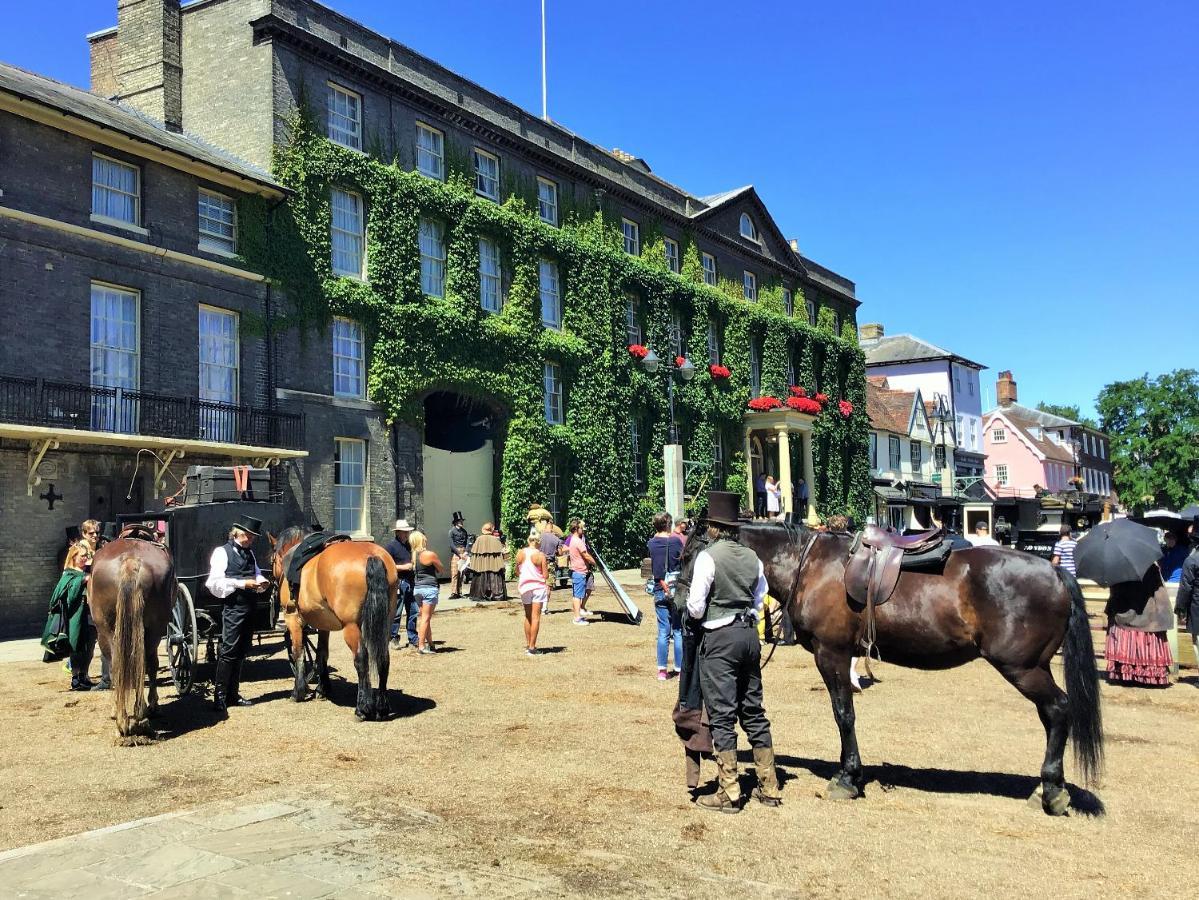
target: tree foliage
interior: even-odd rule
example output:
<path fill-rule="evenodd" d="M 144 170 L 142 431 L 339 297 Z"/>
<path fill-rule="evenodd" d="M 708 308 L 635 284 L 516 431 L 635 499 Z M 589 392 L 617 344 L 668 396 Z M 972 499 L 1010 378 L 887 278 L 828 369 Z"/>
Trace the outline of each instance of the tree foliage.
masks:
<path fill-rule="evenodd" d="M 1182 369 L 1151 379 L 1147 374 L 1137 379 L 1109 384 L 1100 392 L 1097 403 L 1102 429 L 1110 435 L 1115 487 L 1126 505 L 1164 506 L 1178 509 L 1195 502 L 1199 496 L 1199 372 L 1193 369 Z"/>

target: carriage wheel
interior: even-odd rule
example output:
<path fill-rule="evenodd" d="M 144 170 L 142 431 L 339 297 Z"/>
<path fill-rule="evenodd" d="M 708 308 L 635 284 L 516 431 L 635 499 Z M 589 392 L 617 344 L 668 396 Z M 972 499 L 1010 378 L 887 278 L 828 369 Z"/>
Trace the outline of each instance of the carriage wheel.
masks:
<path fill-rule="evenodd" d="M 305 682 L 311 685 L 315 684 L 317 679 L 316 658 L 316 648 L 312 638 L 313 631 L 305 626 L 303 634 L 303 661 Z M 290 636 L 285 632 L 284 639 L 293 678 L 296 674 L 296 661 L 293 654 Z"/>
<path fill-rule="evenodd" d="M 190 692 L 193 685 L 198 657 L 198 635 L 195 610 L 190 592 L 184 584 L 179 583 L 177 589 L 166 634 L 168 662 L 177 696 L 183 696 Z"/>

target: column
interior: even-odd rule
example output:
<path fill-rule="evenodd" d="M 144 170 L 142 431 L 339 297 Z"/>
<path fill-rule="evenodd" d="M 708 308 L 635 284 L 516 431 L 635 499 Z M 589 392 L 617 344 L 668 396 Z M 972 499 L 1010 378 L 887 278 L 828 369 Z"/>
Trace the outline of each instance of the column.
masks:
<path fill-rule="evenodd" d="M 751 430 L 746 427 L 744 431 L 744 452 L 746 468 L 746 490 L 748 498 L 747 505 L 751 511 L 754 507 L 754 498 L 753 494 L 754 488 L 754 479 L 752 463 L 752 451 Z"/>
<path fill-rule="evenodd" d="M 815 500 L 817 494 L 816 489 L 816 479 L 813 462 L 812 443 L 812 431 L 802 432 L 803 466 L 804 477 L 807 484 L 809 497 L 807 510 L 803 511 L 806 516 L 808 523 L 813 525 L 818 523 L 816 511 Z"/>
<path fill-rule="evenodd" d="M 779 479 L 782 490 L 780 509 L 784 513 L 791 511 L 793 506 L 792 494 L 793 490 L 789 441 L 789 427 L 785 424 L 776 425 L 778 443 L 779 465 Z"/>

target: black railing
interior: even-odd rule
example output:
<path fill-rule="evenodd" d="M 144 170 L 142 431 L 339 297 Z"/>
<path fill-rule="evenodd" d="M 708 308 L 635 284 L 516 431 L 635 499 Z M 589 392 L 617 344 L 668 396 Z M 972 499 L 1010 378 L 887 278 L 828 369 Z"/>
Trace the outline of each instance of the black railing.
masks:
<path fill-rule="evenodd" d="M 0 375 L 0 421 L 17 424 L 55 427 L 291 449 L 303 449 L 304 427 L 302 414 L 276 412 L 246 406 L 122 389 L 15 376 Z"/>

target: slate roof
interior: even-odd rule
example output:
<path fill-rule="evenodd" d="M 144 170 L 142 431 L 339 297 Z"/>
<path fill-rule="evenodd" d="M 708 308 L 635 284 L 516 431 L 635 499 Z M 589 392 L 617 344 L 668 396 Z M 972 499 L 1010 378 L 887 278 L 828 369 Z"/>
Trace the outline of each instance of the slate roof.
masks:
<path fill-rule="evenodd" d="M 892 390 L 886 387 L 886 378 L 882 379 L 880 385 L 878 377 L 868 377 L 866 388 L 867 412 L 868 417 L 875 428 L 905 436 L 909 434 L 909 427 L 915 394 L 911 392 Z"/>
<path fill-rule="evenodd" d="M 1023 416 L 1020 412 L 1028 409 L 1017 404 L 999 408 L 987 413 L 987 417 L 997 414 L 1002 415 L 1013 427 L 1019 431 L 1023 439 L 1043 454 L 1047 460 L 1073 464 L 1074 458 L 1072 451 L 1069 447 L 1058 444 L 1047 438 L 1034 436 L 1034 430 L 1045 427 L 1040 421 Z M 1066 423 L 1070 421 L 1046 413 L 1040 414 Z"/>
<path fill-rule="evenodd" d="M 102 98 L 76 87 L 0 62 L 0 90 L 67 115 L 122 134 L 135 140 L 154 145 L 205 165 L 234 174 L 280 193 L 285 191 L 269 173 L 222 150 L 196 137 L 167 130 L 164 126 L 128 106 Z"/>
<path fill-rule="evenodd" d="M 898 334 L 875 339 L 860 341 L 860 345 L 865 355 L 867 365 L 876 365 L 938 359 L 948 359 L 963 365 L 981 370 L 987 367 L 910 334 Z"/>
<path fill-rule="evenodd" d="M 1060 416 L 1016 403 L 991 408 L 986 414 L 1001 413 L 1011 416 L 1015 416 L 1025 421 L 1042 427 L 1053 428 L 1059 428 L 1080 425 L 1076 421 Z"/>

